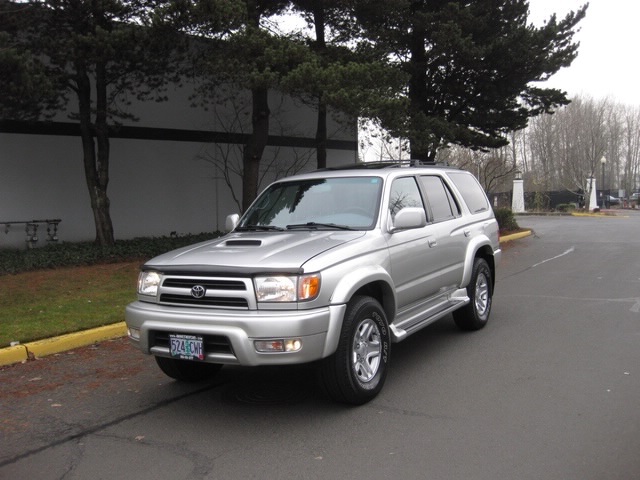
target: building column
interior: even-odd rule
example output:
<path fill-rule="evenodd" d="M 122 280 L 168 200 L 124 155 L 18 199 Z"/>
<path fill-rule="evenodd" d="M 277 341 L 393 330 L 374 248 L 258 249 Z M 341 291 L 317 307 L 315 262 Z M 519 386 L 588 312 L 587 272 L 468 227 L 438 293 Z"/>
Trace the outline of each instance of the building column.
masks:
<path fill-rule="evenodd" d="M 514 180 L 513 181 L 512 211 L 514 213 L 521 213 L 525 212 L 524 193 L 522 174 L 520 171 L 516 171 Z"/>

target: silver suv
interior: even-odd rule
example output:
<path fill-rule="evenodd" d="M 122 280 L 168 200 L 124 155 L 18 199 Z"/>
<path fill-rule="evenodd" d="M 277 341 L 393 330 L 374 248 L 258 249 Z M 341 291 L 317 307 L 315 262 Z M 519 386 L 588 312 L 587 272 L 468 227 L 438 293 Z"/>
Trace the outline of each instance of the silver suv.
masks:
<path fill-rule="evenodd" d="M 138 300 L 125 308 L 129 337 L 142 352 L 153 355 L 164 374 L 182 381 L 199 381 L 211 377 L 225 364 L 251 366 L 317 363 L 320 384 L 333 400 L 360 405 L 374 398 L 382 389 L 390 359 L 391 345 L 452 312 L 455 323 L 465 331 L 484 328 L 490 314 L 496 267 L 500 258 L 498 226 L 484 191 L 471 173 L 451 168 L 380 163 L 370 163 L 348 168 L 324 170 L 282 179 L 269 186 L 241 218 L 234 214 L 227 218 L 228 235 L 157 256 L 142 267 L 138 283 Z"/>

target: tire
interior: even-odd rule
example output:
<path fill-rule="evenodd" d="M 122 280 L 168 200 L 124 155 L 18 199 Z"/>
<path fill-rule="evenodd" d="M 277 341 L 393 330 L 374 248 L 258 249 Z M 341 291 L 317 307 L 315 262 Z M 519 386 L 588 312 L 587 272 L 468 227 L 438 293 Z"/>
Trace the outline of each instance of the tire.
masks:
<path fill-rule="evenodd" d="M 192 383 L 212 379 L 223 366 L 220 364 L 204 363 L 200 362 L 163 357 L 156 356 L 155 359 L 160 369 L 168 376 L 179 381 Z"/>
<path fill-rule="evenodd" d="M 390 335 L 386 316 L 379 302 L 370 297 L 359 296 L 353 298 L 347 306 L 337 349 L 335 353 L 323 361 L 319 368 L 319 379 L 321 388 L 335 401 L 356 405 L 361 405 L 375 398 L 382 388 L 385 381 L 390 354 Z"/>
<path fill-rule="evenodd" d="M 486 261 L 481 258 L 475 258 L 471 280 L 467 288 L 468 295 L 470 299 L 469 303 L 460 309 L 453 312 L 453 317 L 456 324 L 461 330 L 473 331 L 481 329 L 487 324 L 491 310 L 493 289 L 491 271 Z"/>

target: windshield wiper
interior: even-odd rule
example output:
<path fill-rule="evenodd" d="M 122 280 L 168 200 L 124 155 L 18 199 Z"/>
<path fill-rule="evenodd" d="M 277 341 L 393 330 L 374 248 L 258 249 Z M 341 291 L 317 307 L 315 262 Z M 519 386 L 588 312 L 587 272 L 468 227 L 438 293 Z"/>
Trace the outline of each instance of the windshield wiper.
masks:
<path fill-rule="evenodd" d="M 311 222 L 307 222 L 307 223 L 287 225 L 287 229 L 316 229 L 324 228 L 344 230 L 353 230 L 353 228 L 346 225 L 341 225 L 333 223 L 325 223 Z"/>
<path fill-rule="evenodd" d="M 281 227 L 269 225 L 247 225 L 240 227 L 236 228 L 236 231 L 284 231 L 285 229 Z"/>

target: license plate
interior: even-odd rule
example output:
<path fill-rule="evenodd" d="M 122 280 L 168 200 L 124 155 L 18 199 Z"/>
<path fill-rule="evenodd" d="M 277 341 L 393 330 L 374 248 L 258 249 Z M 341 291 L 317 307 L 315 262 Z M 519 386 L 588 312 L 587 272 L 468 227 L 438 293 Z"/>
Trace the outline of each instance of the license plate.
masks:
<path fill-rule="evenodd" d="M 171 356 L 187 360 L 204 360 L 204 356 L 203 337 L 201 336 L 177 334 L 169 334 L 170 344 L 170 348 Z"/>

